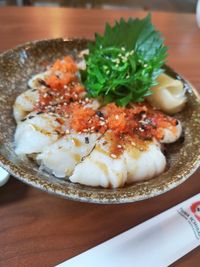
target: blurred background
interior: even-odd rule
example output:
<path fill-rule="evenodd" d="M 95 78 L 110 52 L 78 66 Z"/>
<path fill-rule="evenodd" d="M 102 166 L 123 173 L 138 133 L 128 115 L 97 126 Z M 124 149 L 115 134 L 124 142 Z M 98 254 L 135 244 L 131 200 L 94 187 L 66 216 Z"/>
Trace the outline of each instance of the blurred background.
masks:
<path fill-rule="evenodd" d="M 73 7 L 75 8 L 79 7 L 86 8 L 97 8 L 110 9 L 116 8 L 125 9 L 134 8 L 140 10 L 150 10 L 148 11 L 156 10 L 174 12 L 186 12 L 195 13 L 196 5 L 198 0 L 150 0 L 152 1 L 144 0 L 0 0 L 0 6 L 10 5 L 23 6 L 56 6 Z"/>

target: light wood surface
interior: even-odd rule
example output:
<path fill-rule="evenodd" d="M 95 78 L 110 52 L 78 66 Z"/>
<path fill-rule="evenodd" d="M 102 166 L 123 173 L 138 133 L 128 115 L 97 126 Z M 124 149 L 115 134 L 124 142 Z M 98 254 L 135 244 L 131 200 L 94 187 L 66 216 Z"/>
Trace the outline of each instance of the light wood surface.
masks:
<path fill-rule="evenodd" d="M 41 267 L 53 266 L 94 246 L 146 220 L 200 192 L 200 171 L 198 171 L 183 184 L 167 193 L 151 199 L 136 203 L 120 205 L 102 205 L 73 202 L 56 197 L 30 187 L 12 178 L 4 187 L 0 188 L 0 266 L 19 267 Z M 126 18 L 133 16 L 143 17 L 147 14 L 143 12 L 117 10 L 113 11 L 51 8 L 22 8 L 6 7 L 0 9 L 0 51 L 6 50 L 17 45 L 31 40 L 60 37 L 85 37 L 92 38 L 95 31 L 102 32 L 106 21 L 113 23 L 122 16 Z M 197 27 L 195 16 L 190 14 L 181 14 L 156 12 L 152 14 L 154 24 L 163 34 L 169 47 L 169 53 L 168 64 L 190 81 L 196 88 L 200 88 L 200 31 Z M 172 265 L 177 267 L 199 266 L 200 258 L 200 251 L 198 248 Z"/>

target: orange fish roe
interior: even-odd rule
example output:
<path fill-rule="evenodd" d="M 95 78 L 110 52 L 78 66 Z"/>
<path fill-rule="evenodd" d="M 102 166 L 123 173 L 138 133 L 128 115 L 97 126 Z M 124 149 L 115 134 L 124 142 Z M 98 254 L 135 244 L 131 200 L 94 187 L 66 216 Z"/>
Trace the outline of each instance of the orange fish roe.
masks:
<path fill-rule="evenodd" d="M 115 115 L 113 114 L 109 116 L 107 120 L 108 128 L 112 130 L 117 133 L 122 133 L 126 131 L 126 115 L 125 113 L 120 113 L 122 114 L 117 114 Z"/>
<path fill-rule="evenodd" d="M 71 56 L 67 56 L 62 60 L 57 60 L 50 69 L 50 75 L 46 77 L 44 81 L 41 81 L 41 87 L 39 91 L 39 101 L 35 109 L 36 111 L 40 111 L 55 112 L 62 115 L 65 113 L 66 105 L 72 102 L 81 101 L 86 93 L 84 86 L 80 82 L 77 75 L 77 67 L 75 62 Z"/>
<path fill-rule="evenodd" d="M 60 71 L 64 73 L 70 72 L 71 73 L 76 73 L 78 70 L 77 66 L 75 62 L 71 56 L 67 56 L 62 60 L 56 60 L 52 67 L 51 66 L 52 71 Z"/>
<path fill-rule="evenodd" d="M 68 111 L 70 115 L 70 127 L 78 132 L 88 132 L 92 133 L 93 132 L 97 132 L 104 133 L 107 128 L 106 123 L 101 120 L 96 113 L 96 112 L 94 109 L 85 107 L 85 106 L 76 102 L 69 105 Z"/>
<path fill-rule="evenodd" d="M 106 115 L 108 128 L 116 133 L 122 133 L 126 131 L 126 117 L 125 108 L 119 107 L 117 106 L 113 103 L 106 105 L 104 109 L 105 115 Z"/>
<path fill-rule="evenodd" d="M 77 74 L 77 67 L 75 62 L 72 57 L 68 56 L 61 60 L 57 60 L 50 69 L 50 75 L 42 82 L 43 87 L 39 91 L 40 93 L 39 102 L 36 107 L 36 111 L 49 112 L 62 116 L 61 121 L 58 117 L 57 121 L 62 125 L 64 122 L 63 118 L 67 118 L 69 126 L 71 129 L 77 132 L 89 132 L 87 133 L 99 132 L 103 134 L 105 131 L 109 130 L 109 141 L 111 145 L 111 154 L 118 156 L 123 150 L 124 144 L 130 143 L 142 149 L 145 149 L 147 143 L 155 137 L 159 142 L 164 136 L 164 129 L 169 128 L 175 135 L 177 130 L 176 127 L 177 123 L 176 119 L 172 118 L 153 108 L 145 102 L 133 104 L 127 108 L 119 107 L 113 103 L 108 104 L 95 110 L 87 105 L 92 103 L 92 100 L 86 97 L 86 90 L 79 80 Z"/>
<path fill-rule="evenodd" d="M 72 82 L 77 80 L 77 77 L 70 73 L 67 73 L 62 76 L 64 77 L 60 77 L 54 74 L 53 74 L 45 79 L 46 84 L 51 87 L 52 90 L 63 90 L 65 85 L 67 85 L 71 83 Z"/>
<path fill-rule="evenodd" d="M 86 108 L 81 105 L 82 104 L 75 103 L 75 104 L 71 106 L 71 117 L 70 124 L 71 128 L 79 132 L 84 130 L 87 129 L 88 129 L 89 124 L 89 120 L 95 113 L 95 111 L 94 110 L 90 108 Z"/>
<path fill-rule="evenodd" d="M 132 137 L 137 136 L 143 140 L 151 140 L 155 137 L 158 141 L 162 139 L 164 135 L 164 129 L 166 128 L 170 129 L 175 135 L 177 130 L 176 127 L 176 123 L 177 123 L 176 119 L 167 116 L 161 112 L 152 108 L 151 106 L 146 103 L 140 104 L 136 104 L 131 108 L 121 108 L 112 103 L 108 105 L 103 109 L 107 117 L 107 128 L 111 130 L 116 134 L 124 134 L 128 135 Z"/>
<path fill-rule="evenodd" d="M 151 118 L 152 124 L 154 126 L 152 130 L 152 134 L 157 140 L 161 140 L 163 138 L 164 134 L 164 129 L 168 128 L 169 129 L 171 130 L 173 134 L 176 134 L 177 130 L 176 126 L 177 122 L 177 120 L 166 115 L 159 111 L 152 111 L 152 109 L 149 115 L 150 120 Z"/>

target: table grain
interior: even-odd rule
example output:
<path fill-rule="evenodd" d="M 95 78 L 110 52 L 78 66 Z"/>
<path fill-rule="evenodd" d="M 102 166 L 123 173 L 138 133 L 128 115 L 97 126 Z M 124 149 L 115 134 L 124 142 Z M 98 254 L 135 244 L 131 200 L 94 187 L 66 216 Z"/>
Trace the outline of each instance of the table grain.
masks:
<path fill-rule="evenodd" d="M 82 252 L 146 220 L 200 192 L 200 172 L 199 170 L 184 183 L 171 191 L 157 197 L 132 204 L 110 205 L 103 205 L 74 202 L 50 195 L 26 185 L 12 178 L 4 187 L 0 188 L 0 266 L 19 267 L 46 267 L 53 266 Z M 113 23 L 121 17 L 144 17 L 147 13 L 133 10 L 99 10 L 33 7 L 18 8 L 14 7 L 1 7 L 0 12 L 0 48 L 1 52 L 28 41 L 41 39 L 63 37 L 82 37 L 93 38 L 95 32 L 103 32 L 105 22 Z M 168 64 L 192 83 L 198 90 L 200 86 L 200 31 L 196 25 L 195 14 L 182 14 L 159 12 L 152 12 L 153 22 L 159 30 L 163 32 L 165 42 L 169 47 Z M 178 267 L 199 266 L 200 258 L 200 249 L 199 247 L 172 265 Z"/>

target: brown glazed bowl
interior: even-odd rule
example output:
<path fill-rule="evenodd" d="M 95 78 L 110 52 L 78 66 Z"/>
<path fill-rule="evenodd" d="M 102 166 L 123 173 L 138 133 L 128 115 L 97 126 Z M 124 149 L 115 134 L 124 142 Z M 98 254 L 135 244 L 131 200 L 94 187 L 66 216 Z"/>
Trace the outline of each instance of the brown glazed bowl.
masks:
<path fill-rule="evenodd" d="M 72 183 L 67 180 L 59 179 L 47 173 L 40 171 L 37 165 L 31 160 L 22 161 L 15 155 L 13 144 L 13 138 L 16 125 L 12 113 L 12 107 L 15 100 L 19 94 L 27 89 L 27 81 L 31 76 L 44 70 L 46 63 L 51 63 L 56 59 L 62 57 L 67 54 L 71 54 L 76 57 L 77 52 L 85 48 L 87 44 L 87 40 L 80 40 L 76 39 L 72 40 L 56 39 L 52 40 L 46 40 L 27 43 L 10 50 L 0 55 L 0 165 L 16 178 L 32 186 L 68 199 L 98 203 L 124 203 L 137 201 L 149 198 L 165 192 L 177 186 L 186 180 L 190 176 L 191 176 L 198 167 L 200 163 L 200 112 L 199 97 L 197 91 L 184 79 L 170 68 L 166 66 L 166 72 L 172 76 L 182 80 L 187 90 L 188 101 L 184 110 L 175 116 L 182 121 L 185 131 L 185 141 L 170 145 L 167 156 L 170 167 L 162 174 L 148 181 L 137 183 L 117 189 L 112 189 L 94 188 Z"/>

